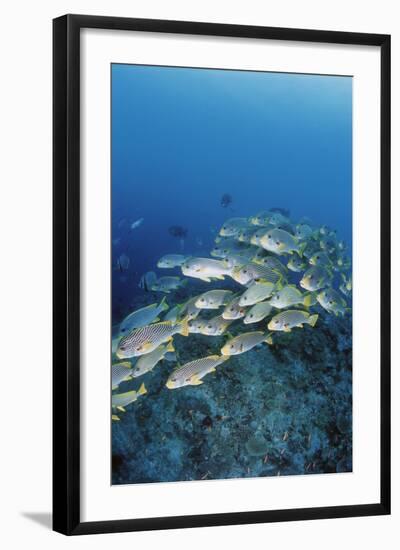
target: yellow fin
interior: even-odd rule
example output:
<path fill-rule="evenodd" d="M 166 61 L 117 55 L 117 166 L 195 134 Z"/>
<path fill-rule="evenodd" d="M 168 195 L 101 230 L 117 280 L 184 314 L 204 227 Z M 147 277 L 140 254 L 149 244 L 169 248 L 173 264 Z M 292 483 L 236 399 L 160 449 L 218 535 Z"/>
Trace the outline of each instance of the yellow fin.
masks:
<path fill-rule="evenodd" d="M 195 378 L 194 380 L 189 383 L 192 385 L 199 385 L 203 384 L 203 381 L 199 379 Z"/>
<path fill-rule="evenodd" d="M 270 332 L 265 339 L 264 341 L 270 345 L 272 345 L 273 344 L 273 340 L 272 335 Z"/>
<path fill-rule="evenodd" d="M 139 395 L 143 395 L 147 393 L 147 390 L 144 383 L 143 382 L 139 389 L 137 393 Z"/>
<path fill-rule="evenodd" d="M 116 409 L 122 412 L 126 412 L 124 407 L 120 406 L 115 407 L 118 408 Z"/>
<path fill-rule="evenodd" d="M 167 348 L 166 346 L 166 350 L 167 352 L 171 352 L 175 351 L 175 349 L 173 345 L 173 340 L 171 339 L 168 343 Z"/>
<path fill-rule="evenodd" d="M 282 329 L 285 331 L 283 332 L 290 333 L 291 331 L 291 330 L 288 326 L 287 328 Z"/>
<path fill-rule="evenodd" d="M 189 334 L 188 319 L 189 321 L 188 317 L 185 317 L 181 322 L 181 327 L 180 334 L 184 336 L 188 336 Z"/>
<path fill-rule="evenodd" d="M 318 318 L 318 314 L 313 314 L 315 315 L 311 315 L 308 319 L 308 323 L 313 327 L 314 327 L 316 323 Z"/>
<path fill-rule="evenodd" d="M 168 304 L 166 301 L 166 297 L 164 296 L 160 303 L 161 310 L 164 311 L 168 310 L 169 309 L 169 305 Z"/>
<path fill-rule="evenodd" d="M 112 420 L 114 421 L 118 421 L 121 419 L 116 415 L 112 415 Z"/>

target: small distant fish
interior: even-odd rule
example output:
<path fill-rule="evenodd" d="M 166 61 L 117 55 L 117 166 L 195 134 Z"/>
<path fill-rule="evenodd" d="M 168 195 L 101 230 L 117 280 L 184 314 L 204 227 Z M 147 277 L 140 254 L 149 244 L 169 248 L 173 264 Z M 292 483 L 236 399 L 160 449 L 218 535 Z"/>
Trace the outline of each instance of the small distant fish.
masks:
<path fill-rule="evenodd" d="M 152 304 L 131 313 L 121 322 L 120 327 L 120 334 L 125 334 L 137 328 L 143 327 L 152 323 L 159 320 L 158 316 L 162 312 L 168 310 L 168 305 L 164 296 L 159 304 Z"/>
<path fill-rule="evenodd" d="M 113 246 L 117 246 L 120 243 L 121 239 L 120 237 L 113 239 L 112 242 Z"/>
<path fill-rule="evenodd" d="M 224 357 L 217 355 L 212 355 L 207 357 L 206 357 L 189 362 L 173 371 L 167 381 L 166 387 L 170 389 L 174 389 L 189 385 L 199 385 L 203 383 L 202 379 L 209 373 L 215 371 L 217 366 L 226 361 L 230 357 Z"/>
<path fill-rule="evenodd" d="M 309 291 L 315 291 L 323 288 L 328 285 L 332 277 L 328 271 L 322 267 L 318 266 L 313 266 L 305 272 L 302 278 L 299 283 L 301 287 Z"/>
<path fill-rule="evenodd" d="M 268 281 L 262 281 L 258 282 L 254 281 L 251 285 L 242 295 L 240 298 L 239 303 L 240 306 L 250 306 L 262 301 L 270 297 L 275 288 L 275 284 Z"/>
<path fill-rule="evenodd" d="M 150 288 L 152 291 L 169 293 L 174 290 L 180 288 L 186 284 L 186 281 L 176 276 L 165 276 L 157 279 L 157 281 L 153 284 L 152 284 Z"/>
<path fill-rule="evenodd" d="M 283 216 L 287 218 L 291 217 L 290 216 L 290 210 L 289 210 L 285 208 L 277 207 L 273 207 L 269 209 L 270 212 L 279 213 Z"/>
<path fill-rule="evenodd" d="M 116 353 L 117 357 L 121 359 L 144 355 L 149 353 L 156 349 L 161 344 L 172 339 L 175 334 L 188 335 L 187 318 L 177 324 L 169 321 L 160 322 L 136 329 L 120 340 Z"/>
<path fill-rule="evenodd" d="M 262 211 L 249 218 L 249 223 L 250 223 L 257 226 L 264 226 L 269 224 L 270 215 L 271 215 L 270 211 Z"/>
<path fill-rule="evenodd" d="M 128 361 L 117 363 L 112 365 L 112 390 L 114 390 L 124 381 L 128 381 L 132 379 L 132 373 L 133 371 L 131 363 Z"/>
<path fill-rule="evenodd" d="M 158 260 L 157 265 L 158 268 L 169 268 L 180 267 L 185 261 L 188 257 L 180 254 L 168 254 L 163 256 Z"/>
<path fill-rule="evenodd" d="M 290 222 L 289 218 L 281 213 L 281 211 L 275 209 L 275 210 L 270 209 L 269 214 L 269 223 L 273 225 L 277 225 L 286 223 L 290 223 Z"/>
<path fill-rule="evenodd" d="M 124 253 L 122 254 L 121 254 L 117 260 L 116 269 L 122 273 L 123 272 L 128 270 L 130 262 L 130 258 Z"/>
<path fill-rule="evenodd" d="M 206 282 L 210 282 L 213 279 L 218 279 L 223 280 L 225 275 L 230 275 L 231 269 L 224 266 L 224 265 L 221 261 L 208 258 L 191 258 L 183 263 L 181 267 L 182 273 L 186 276 L 200 279 Z"/>
<path fill-rule="evenodd" d="M 309 258 L 309 263 L 314 266 L 331 267 L 332 263 L 328 255 L 325 251 L 318 251 Z"/>
<path fill-rule="evenodd" d="M 199 330 L 200 334 L 212 336 L 218 336 L 222 335 L 226 331 L 228 327 L 234 320 L 229 320 L 225 319 L 222 315 L 219 315 L 202 323 Z"/>
<path fill-rule="evenodd" d="M 305 270 L 307 266 L 307 264 L 303 259 L 298 256 L 294 255 L 292 255 L 289 260 L 287 264 L 288 269 L 294 272 L 301 272 Z"/>
<path fill-rule="evenodd" d="M 287 231 L 280 229 L 273 229 L 266 232 L 264 236 L 259 240 L 262 247 L 271 252 L 273 252 L 279 255 L 296 252 L 301 256 L 303 255 L 303 250 L 305 249 L 306 243 L 301 243 Z"/>
<path fill-rule="evenodd" d="M 222 348 L 221 351 L 222 355 L 228 356 L 240 354 L 246 352 L 250 350 L 256 346 L 264 342 L 272 344 L 271 334 L 267 334 L 263 332 L 259 331 L 250 332 L 244 333 L 229 340 L 227 342 Z"/>
<path fill-rule="evenodd" d="M 246 315 L 247 308 L 239 305 L 239 301 L 241 297 L 241 295 L 234 297 L 226 306 L 221 316 L 225 319 L 234 320 L 242 318 Z"/>
<path fill-rule="evenodd" d="M 146 373 L 151 371 L 164 357 L 168 352 L 174 352 L 175 350 L 171 342 L 166 345 L 161 345 L 154 350 L 150 353 L 141 356 L 136 363 L 133 369 L 132 376 L 135 378 L 141 376 Z"/>
<path fill-rule="evenodd" d="M 196 244 L 200 247 L 204 246 L 203 245 L 203 239 L 201 237 L 197 237 L 196 240 Z"/>
<path fill-rule="evenodd" d="M 304 223 L 300 223 L 296 225 L 295 230 L 295 237 L 300 240 L 308 239 L 313 233 L 313 229 L 308 224 Z"/>
<path fill-rule="evenodd" d="M 138 399 L 138 397 L 147 393 L 146 387 L 143 383 L 137 391 L 130 391 L 125 393 L 117 394 L 112 394 L 112 408 L 120 411 L 125 412 L 125 407 Z"/>
<path fill-rule="evenodd" d="M 217 289 L 206 292 L 198 297 L 195 303 L 195 307 L 203 309 L 217 309 L 222 306 L 227 304 L 233 295 L 233 292 L 229 290 L 221 290 Z"/>
<path fill-rule="evenodd" d="M 232 197 L 230 194 L 226 193 L 221 197 L 220 205 L 225 208 L 229 206 L 233 201 Z"/>
<path fill-rule="evenodd" d="M 302 328 L 305 323 L 310 325 L 310 326 L 314 327 L 318 318 L 318 314 L 310 315 L 310 313 L 300 310 L 286 310 L 273 317 L 268 324 L 268 329 L 272 331 L 279 331 L 290 332 L 292 328 L 297 327 Z"/>
<path fill-rule="evenodd" d="M 124 218 L 121 218 L 118 222 L 117 226 L 119 227 L 117 228 L 122 228 L 126 223 L 127 222 L 126 218 L 122 217 Z"/>
<path fill-rule="evenodd" d="M 144 218 L 141 218 L 135 221 L 131 224 L 131 230 L 138 228 L 143 222 L 144 220 Z"/>
<path fill-rule="evenodd" d="M 260 302 L 251 307 L 243 320 L 243 324 L 249 324 L 256 323 L 261 321 L 270 314 L 272 307 L 271 303 L 268 301 Z"/>
<path fill-rule="evenodd" d="M 318 293 L 317 298 L 318 303 L 327 311 L 336 315 L 344 315 L 346 312 L 347 303 L 340 295 L 338 292 L 331 288 L 328 288 Z"/>
<path fill-rule="evenodd" d="M 246 218 L 231 218 L 224 223 L 220 230 L 219 234 L 222 236 L 230 236 L 237 235 L 240 231 L 242 229 L 248 226 L 248 222 Z"/>
<path fill-rule="evenodd" d="M 156 272 L 150 271 L 144 274 L 141 278 L 139 282 L 139 287 L 146 291 L 150 291 L 152 285 L 156 283 L 157 281 L 157 277 L 155 273 Z"/>

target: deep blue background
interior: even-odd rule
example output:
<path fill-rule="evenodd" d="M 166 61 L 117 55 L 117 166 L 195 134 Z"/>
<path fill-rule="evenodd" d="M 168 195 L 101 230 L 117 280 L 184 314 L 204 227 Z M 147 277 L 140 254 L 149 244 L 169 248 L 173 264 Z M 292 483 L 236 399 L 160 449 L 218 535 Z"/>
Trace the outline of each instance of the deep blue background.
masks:
<path fill-rule="evenodd" d="M 121 241 L 113 247 L 113 261 L 124 251 L 130 256 L 130 270 L 124 277 L 113 276 L 113 299 L 121 301 L 128 288 L 130 296 L 141 291 L 136 285 L 142 273 L 153 268 L 161 254 L 179 252 L 179 242 L 168 234 L 168 226 L 181 225 L 189 229 L 184 251 L 190 254 L 204 254 L 210 250 L 217 230 L 226 218 L 233 216 L 248 216 L 268 207 L 282 207 L 290 209 L 293 219 L 308 216 L 316 223 L 332 225 L 351 247 L 352 201 L 352 78 L 345 77 L 126 65 L 112 65 L 112 199 L 113 239 L 120 237 Z M 220 207 L 220 199 L 225 192 L 233 196 L 232 210 Z M 142 216 L 145 220 L 140 227 L 128 233 L 128 224 Z M 123 228 L 117 226 L 123 217 L 127 220 Z"/>

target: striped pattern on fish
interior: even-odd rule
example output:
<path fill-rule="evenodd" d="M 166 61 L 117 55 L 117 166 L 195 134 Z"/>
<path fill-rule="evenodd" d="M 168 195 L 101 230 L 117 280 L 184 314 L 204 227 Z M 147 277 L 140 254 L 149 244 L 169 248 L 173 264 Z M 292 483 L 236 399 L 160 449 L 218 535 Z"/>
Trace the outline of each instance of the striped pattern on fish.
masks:
<path fill-rule="evenodd" d="M 166 384 L 169 389 L 173 389 L 188 385 L 198 385 L 203 383 L 202 378 L 207 374 L 214 371 L 218 365 L 226 361 L 230 357 L 226 357 L 217 355 L 213 355 L 202 358 L 189 362 L 172 372 Z"/>

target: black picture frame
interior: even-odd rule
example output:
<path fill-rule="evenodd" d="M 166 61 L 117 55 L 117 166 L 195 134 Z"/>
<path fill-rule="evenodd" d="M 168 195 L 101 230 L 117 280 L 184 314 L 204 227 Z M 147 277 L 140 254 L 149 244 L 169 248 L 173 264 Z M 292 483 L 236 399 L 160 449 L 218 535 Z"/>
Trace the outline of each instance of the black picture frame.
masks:
<path fill-rule="evenodd" d="M 53 295 L 54 312 L 53 325 L 53 530 L 67 535 L 71 535 L 256 523 L 378 515 L 390 514 L 390 35 L 385 35 L 208 23 L 77 15 L 66 15 L 53 20 L 53 198 L 53 274 L 54 278 Z M 371 46 L 379 46 L 381 51 L 381 131 L 380 142 L 381 164 L 381 335 L 381 409 L 380 476 L 381 490 L 380 501 L 370 504 L 229 513 L 90 522 L 81 522 L 80 517 L 80 30 L 90 28 L 264 39 Z"/>

